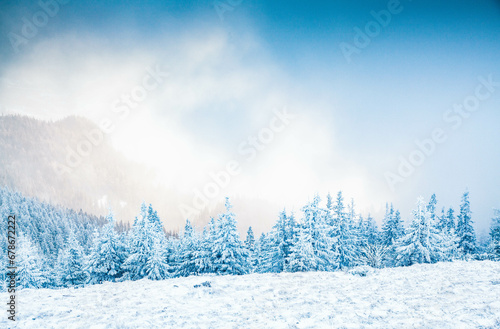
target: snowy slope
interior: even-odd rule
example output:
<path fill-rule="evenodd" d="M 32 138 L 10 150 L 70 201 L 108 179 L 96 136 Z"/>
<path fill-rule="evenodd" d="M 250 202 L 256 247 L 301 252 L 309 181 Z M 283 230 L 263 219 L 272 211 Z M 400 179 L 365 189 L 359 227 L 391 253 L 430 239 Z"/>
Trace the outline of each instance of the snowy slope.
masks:
<path fill-rule="evenodd" d="M 476 328 L 500 328 L 500 262 L 459 262 L 375 270 L 370 270 L 365 277 L 344 272 L 324 273 L 311 273 L 255 274 L 244 276 L 211 276 L 180 278 L 163 281 L 142 280 L 137 282 L 109 283 L 77 289 L 47 290 L 23 290 L 17 295 L 20 300 L 18 328 L 257 328 Z M 3 314 L 0 327 L 5 328 L 12 325 Z M 193 287 L 209 280 L 211 287 Z M 0 300 L 7 301 L 7 295 L 3 292 Z"/>

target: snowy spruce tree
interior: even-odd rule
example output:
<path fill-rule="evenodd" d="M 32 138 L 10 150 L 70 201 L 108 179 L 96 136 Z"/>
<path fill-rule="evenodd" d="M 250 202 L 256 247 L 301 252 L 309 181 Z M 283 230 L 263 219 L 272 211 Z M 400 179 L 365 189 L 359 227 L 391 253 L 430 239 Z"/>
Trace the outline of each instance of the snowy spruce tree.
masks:
<path fill-rule="evenodd" d="M 448 221 L 447 217 L 444 206 L 441 211 L 441 213 L 438 217 L 438 221 L 437 228 L 441 231 L 448 231 Z"/>
<path fill-rule="evenodd" d="M 162 280 L 170 277 L 170 273 L 172 269 L 168 261 L 168 257 L 166 245 L 167 245 L 167 241 L 161 221 L 157 213 L 150 204 L 147 211 L 147 219 L 145 225 L 145 229 L 147 233 L 149 247 L 149 251 L 145 267 L 146 277 L 151 280 Z"/>
<path fill-rule="evenodd" d="M 427 205 L 427 210 L 429 214 L 430 220 L 432 225 L 436 226 L 437 225 L 437 216 L 436 211 L 437 201 L 436 194 L 432 194 L 432 195 L 428 204 Z"/>
<path fill-rule="evenodd" d="M 455 217 L 453 208 L 449 208 L 446 218 L 446 228 L 448 232 L 456 232 L 456 228 Z"/>
<path fill-rule="evenodd" d="M 266 236 L 263 242 L 261 253 L 261 258 L 259 272 L 264 273 L 279 273 L 284 271 L 290 255 L 296 228 L 295 220 L 293 215 L 288 217 L 284 209 L 280 214 L 280 216 L 270 232 Z"/>
<path fill-rule="evenodd" d="M 200 240 L 197 235 L 194 229 L 189 220 L 186 220 L 184 231 L 181 237 L 177 252 L 176 253 L 176 267 L 175 276 L 184 276 L 197 275 L 201 272 L 199 269 L 198 258 L 200 254 Z"/>
<path fill-rule="evenodd" d="M 153 243 L 151 251 L 151 255 L 147 261 L 146 268 L 146 277 L 151 280 L 162 280 L 166 279 L 170 277 L 171 267 L 168 261 L 166 253 L 165 245 L 164 240 L 157 236 L 153 236 Z"/>
<path fill-rule="evenodd" d="M 106 218 L 108 222 L 103 228 L 101 232 L 96 238 L 87 262 L 85 267 L 89 277 L 89 283 L 94 284 L 106 281 L 115 281 L 123 275 L 123 266 L 127 256 L 126 247 L 122 243 L 115 229 L 115 222 L 113 213 L 111 211 Z"/>
<path fill-rule="evenodd" d="M 305 230 L 300 230 L 296 236 L 295 241 L 291 248 L 291 252 L 287 263 L 285 269 L 288 272 L 300 272 L 315 271 L 322 267 L 319 266 L 318 261 L 321 260 L 315 254 L 313 245 L 312 238 L 309 232 Z"/>
<path fill-rule="evenodd" d="M 380 241 L 378 229 L 376 222 L 370 214 L 369 213 L 367 219 L 362 221 L 360 238 L 365 242 L 365 245 L 375 245 L 379 244 Z"/>
<path fill-rule="evenodd" d="M 150 204 L 148 208 L 148 214 L 145 228 L 149 235 L 150 241 L 150 252 L 145 266 L 146 272 L 146 277 L 151 280 L 163 280 L 169 278 L 172 271 L 172 268 L 169 263 L 166 245 L 167 245 L 167 240 L 163 230 L 163 226 L 157 213 Z"/>
<path fill-rule="evenodd" d="M 255 248 L 255 237 L 251 226 L 250 226 L 247 232 L 247 235 L 245 241 L 245 246 L 246 246 L 248 250 L 254 250 Z"/>
<path fill-rule="evenodd" d="M 468 191 L 463 194 L 460 208 L 460 212 L 457 219 L 456 233 L 458 238 L 458 249 L 459 253 L 462 258 L 468 259 L 475 253 L 476 249 L 476 237 L 471 216 L 470 204 L 469 197 L 469 193 Z"/>
<path fill-rule="evenodd" d="M 148 232 L 150 247 L 150 251 L 146 265 L 146 278 L 153 280 L 162 280 L 170 277 L 170 273 L 172 270 L 168 260 L 168 255 L 166 246 L 167 244 L 167 240 L 165 235 L 163 226 L 156 210 L 155 211 L 150 203 L 148 209 L 148 213 L 146 225 L 146 231 Z"/>
<path fill-rule="evenodd" d="M 17 243 L 18 243 L 17 257 L 17 286 L 19 289 L 26 288 L 46 288 L 51 285 L 49 272 L 49 268 L 47 267 L 46 262 L 39 249 L 36 245 L 34 245 L 30 239 L 24 235 L 19 235 Z"/>
<path fill-rule="evenodd" d="M 439 232 L 431 221 L 431 214 L 424 202 L 423 198 L 419 198 L 416 205 L 416 208 L 413 212 L 413 220 L 410 227 L 405 235 L 397 241 L 396 248 L 396 265 L 408 266 L 419 263 L 433 263 L 443 259 L 445 257 L 443 247 L 443 239 Z"/>
<path fill-rule="evenodd" d="M 247 235 L 245 241 L 245 246 L 247 249 L 249 253 L 249 259 L 250 267 L 251 267 L 250 271 L 253 272 L 256 267 L 257 263 L 257 256 L 258 258 L 256 247 L 256 243 L 254 235 L 254 233 L 251 226 L 250 226 L 247 232 Z"/>
<path fill-rule="evenodd" d="M 166 247 L 167 243 L 162 224 L 157 212 L 153 209 L 152 205 L 147 206 L 144 202 L 141 206 L 140 215 L 136 217 L 129 236 L 128 255 L 123 265 L 124 273 L 122 280 L 138 280 L 146 277 L 153 280 L 159 280 L 169 277 L 166 273 L 172 271 L 168 258 Z"/>
<path fill-rule="evenodd" d="M 495 216 L 493 217 L 490 229 L 490 244 L 489 249 L 491 257 L 494 260 L 500 260 L 500 210 L 496 209 L 495 210 Z"/>
<path fill-rule="evenodd" d="M 396 241 L 400 239 L 405 233 L 403 222 L 402 223 L 400 212 L 397 210 L 395 211 L 392 204 L 386 207 L 386 213 L 383 222 L 381 237 L 381 241 L 385 246 L 389 247 L 394 245 Z"/>
<path fill-rule="evenodd" d="M 148 211 L 146 204 L 142 202 L 140 213 L 135 219 L 128 237 L 128 247 L 129 253 L 123 265 L 125 273 L 122 279 L 125 280 L 138 280 L 143 278 L 147 275 L 146 271 L 146 267 L 151 249 L 150 238 L 148 235 L 147 215 Z"/>
<path fill-rule="evenodd" d="M 358 257 L 357 250 L 357 245 L 358 243 L 352 224 L 348 221 L 354 219 L 349 217 L 345 210 L 345 205 L 344 207 L 342 192 L 338 192 L 336 201 L 329 219 L 326 220 L 329 224 L 329 235 L 332 240 L 332 250 L 335 256 L 333 261 L 331 262 L 333 269 L 337 268 L 344 269 L 356 265 L 356 261 Z"/>
<path fill-rule="evenodd" d="M 73 231 L 72 231 L 68 239 L 66 248 L 61 251 L 58 259 L 58 263 L 56 269 L 56 282 L 58 286 L 68 287 L 69 286 L 80 286 L 86 283 L 88 279 L 88 275 L 85 269 L 85 261 L 82 248 Z"/>
<path fill-rule="evenodd" d="M 311 260 L 311 264 L 316 264 L 317 267 L 312 270 L 321 271 L 329 271 L 338 268 L 337 253 L 336 254 L 334 243 L 338 237 L 332 237 L 334 229 L 329 222 L 328 211 L 320 207 L 321 200 L 319 196 L 315 196 L 312 202 L 311 202 L 302 208 L 304 216 L 300 225 L 298 234 L 302 234 L 302 237 L 297 237 L 296 241 L 299 242 L 302 240 L 311 242 L 315 259 Z"/>
<path fill-rule="evenodd" d="M 210 220 L 208 228 L 204 229 L 202 236 L 200 240 L 200 245 L 196 248 L 195 257 L 195 261 L 197 269 L 199 274 L 203 274 L 214 273 L 214 269 L 212 255 L 214 243 L 216 239 L 218 228 L 216 220 L 212 217 Z"/>
<path fill-rule="evenodd" d="M 213 268 L 215 273 L 221 275 L 241 275 L 249 273 L 250 269 L 250 266 L 248 258 L 248 252 L 240 238 L 237 228 L 237 224 L 234 213 L 231 210 L 232 206 L 228 198 L 226 198 L 225 206 L 226 212 L 219 215 L 218 222 L 218 229 L 215 235 L 215 240 L 213 245 L 212 260 Z"/>

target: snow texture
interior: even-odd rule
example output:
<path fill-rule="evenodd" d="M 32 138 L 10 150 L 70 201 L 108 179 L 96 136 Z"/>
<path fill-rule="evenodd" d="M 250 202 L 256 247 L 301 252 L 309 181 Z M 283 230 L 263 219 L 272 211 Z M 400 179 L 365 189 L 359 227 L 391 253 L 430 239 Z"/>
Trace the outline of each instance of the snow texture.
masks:
<path fill-rule="evenodd" d="M 18 292 L 18 315 L 17 328 L 210 328 L 218 329 L 231 328 L 439 328 L 500 328 L 500 263 L 489 261 L 459 261 L 451 263 L 419 264 L 408 267 L 377 269 L 365 267 L 350 271 L 267 274 L 255 274 L 240 276 L 223 276 L 209 275 L 154 281 L 146 279 L 116 283 L 108 282 L 83 288 L 64 288 L 59 290 L 41 289 L 24 289 Z M 0 321 L 1 329 L 13 325 L 4 315 Z M 7 300 L 7 293 L 0 293 L 1 300 Z"/>

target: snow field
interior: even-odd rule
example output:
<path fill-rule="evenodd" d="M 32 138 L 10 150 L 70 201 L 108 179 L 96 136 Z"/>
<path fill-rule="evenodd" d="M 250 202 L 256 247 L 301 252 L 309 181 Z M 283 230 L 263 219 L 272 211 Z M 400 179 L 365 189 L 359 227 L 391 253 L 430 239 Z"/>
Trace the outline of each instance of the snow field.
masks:
<path fill-rule="evenodd" d="M 312 272 L 269 274 L 254 274 L 242 276 L 206 276 L 178 278 L 161 281 L 142 280 L 89 286 L 77 289 L 67 288 L 58 290 L 42 289 L 26 289 L 19 291 L 17 297 L 19 301 L 17 328 L 211 328 L 215 329 L 236 328 L 281 328 L 285 329 L 326 328 L 500 328 L 500 263 L 488 261 L 478 262 L 460 262 L 450 263 L 422 264 L 409 267 L 391 268 L 378 270 L 370 269 L 365 277 L 346 272 Z M 0 322 L 2 328 L 13 327 L 5 313 Z M 1 299 L 7 301 L 8 295 L 2 292 Z M 200 285 L 208 281 L 211 287 Z"/>

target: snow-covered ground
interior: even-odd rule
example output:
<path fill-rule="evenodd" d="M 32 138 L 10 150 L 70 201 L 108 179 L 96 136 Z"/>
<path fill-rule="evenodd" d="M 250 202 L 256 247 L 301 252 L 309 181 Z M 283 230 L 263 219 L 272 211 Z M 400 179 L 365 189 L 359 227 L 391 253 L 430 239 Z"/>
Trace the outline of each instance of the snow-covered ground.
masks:
<path fill-rule="evenodd" d="M 372 270 L 363 277 L 352 273 L 338 272 L 331 273 L 255 274 L 244 276 L 211 276 L 180 278 L 162 281 L 141 280 L 136 282 L 110 283 L 77 289 L 50 290 L 46 289 L 36 290 L 28 289 L 18 292 L 19 299 L 17 328 L 259 328 L 496 328 L 500 328 L 500 262 L 462 262 L 419 265 L 403 268 Z M 1 328 L 11 327 L 4 310 L 0 324 Z M 1 300 L 7 301 L 7 294 L 1 293 Z M 200 284 L 210 281 L 210 287 Z"/>

